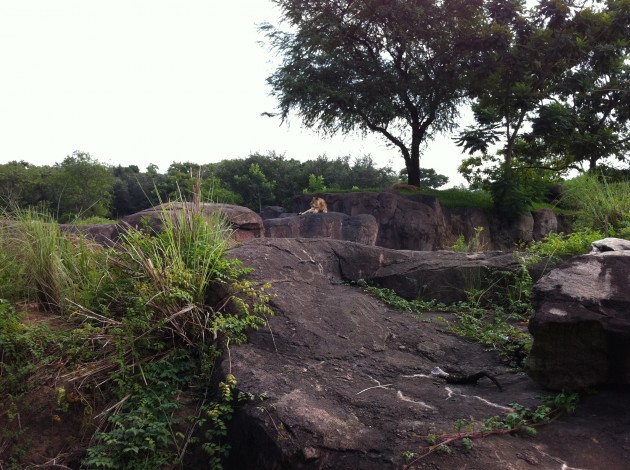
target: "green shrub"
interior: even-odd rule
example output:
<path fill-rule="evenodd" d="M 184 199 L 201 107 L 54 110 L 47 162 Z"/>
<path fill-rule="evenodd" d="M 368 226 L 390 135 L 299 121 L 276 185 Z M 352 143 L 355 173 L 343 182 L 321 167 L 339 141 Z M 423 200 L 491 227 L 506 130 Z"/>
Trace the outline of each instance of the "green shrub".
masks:
<path fill-rule="evenodd" d="M 123 235 L 119 248 L 113 255 L 115 268 L 112 273 L 113 291 L 110 296 L 126 304 L 117 306 L 118 313 L 124 313 L 123 321 L 128 321 L 132 318 L 141 322 L 140 330 L 149 324 L 164 324 L 186 344 L 198 345 L 210 339 L 216 344 L 228 336 L 232 342 L 244 342 L 247 328 L 257 327 L 265 323 L 264 315 L 272 313 L 265 306 L 266 298 L 264 288 L 257 288 L 241 278 L 248 271 L 241 268 L 239 260 L 227 258 L 231 232 L 229 225 L 220 213 L 204 217 L 189 205 L 184 205 L 180 212 L 172 215 L 165 209 L 162 215 L 161 229 L 157 234 L 130 229 Z M 223 292 L 224 298 L 210 299 L 208 292 Z M 245 299 L 252 299 L 252 306 Z M 215 332 L 209 337 L 207 331 Z M 214 305 L 213 301 L 219 301 L 219 305 Z"/>
<path fill-rule="evenodd" d="M 86 461 L 90 468 L 156 468 L 181 462 L 193 429 L 209 419 L 214 427 L 230 418 L 232 403 L 222 403 L 223 390 L 202 392 L 210 401 L 203 408 L 208 416 L 193 416 L 185 424 L 172 417 L 178 408 L 177 395 L 188 389 L 206 390 L 212 382 L 214 363 L 228 345 L 245 342 L 248 329 L 261 327 L 272 313 L 268 306 L 267 286 L 257 286 L 242 278 L 248 271 L 236 260 L 227 257 L 231 233 L 228 224 L 220 214 L 204 218 L 193 204 L 184 204 L 179 212 L 174 214 L 165 209 L 163 214 L 159 233 L 128 228 L 117 250 L 111 254 L 111 264 L 98 317 L 92 312 L 82 312 L 89 318 L 97 320 L 101 330 L 97 335 L 107 351 L 100 360 L 86 366 L 80 376 L 99 382 L 111 382 L 120 406 L 110 407 L 107 427 L 97 435 L 97 440 Z M 227 453 L 220 430 L 209 435 L 204 445 L 212 468 L 220 468 L 220 460 Z M 117 366 L 116 373 L 100 377 L 112 359 Z M 154 367 L 156 356 L 161 362 Z"/>
<path fill-rule="evenodd" d="M 59 406 L 63 412 L 66 387 L 110 401 L 103 413 L 103 425 L 93 440 L 85 461 L 88 468 L 159 468 L 181 463 L 196 428 L 207 421 L 209 428 L 202 446 L 208 453 L 209 467 L 218 469 L 228 449 L 222 439 L 233 404 L 225 401 L 225 390 L 214 382 L 214 364 L 228 345 L 245 342 L 247 330 L 263 326 L 270 315 L 268 285 L 257 285 L 243 278 L 248 271 L 238 261 L 227 256 L 231 243 L 229 225 L 221 214 L 203 217 L 197 204 L 183 204 L 180 212 L 163 210 L 160 232 L 128 227 L 115 250 L 93 245 L 80 236 L 63 233 L 56 222 L 46 215 L 29 210 L 16 213 L 3 227 L 1 238 L 0 275 L 4 281 L 14 275 L 12 295 L 26 294 L 47 309 L 82 319 L 79 328 L 68 322 L 68 333 L 55 331 L 45 325 L 26 326 L 10 304 L 0 302 L 0 388 L 15 395 L 27 391 L 20 387 L 63 376 L 65 384 L 57 388 Z M 180 411 L 182 394 L 196 394 L 199 406 L 195 415 L 187 417 Z M 46 367 L 64 357 L 64 371 L 55 368 L 53 378 Z M 235 378 L 230 378 L 230 390 L 236 386 Z"/>
<path fill-rule="evenodd" d="M 570 256 L 574 256 L 589 253 L 592 242 L 605 237 L 602 232 L 589 229 L 584 229 L 570 234 L 558 233 L 549 233 L 542 241 L 534 242 L 527 248 L 527 253 L 531 255 L 540 256 L 550 259 L 552 261 L 558 261 Z"/>
<path fill-rule="evenodd" d="M 495 180 L 490 185 L 490 191 L 492 196 L 493 206 L 493 211 L 501 218 L 507 220 L 512 220 L 516 219 L 521 215 L 529 211 L 534 199 L 532 189 L 522 177 L 521 173 L 517 170 L 507 168 L 500 172 Z"/>

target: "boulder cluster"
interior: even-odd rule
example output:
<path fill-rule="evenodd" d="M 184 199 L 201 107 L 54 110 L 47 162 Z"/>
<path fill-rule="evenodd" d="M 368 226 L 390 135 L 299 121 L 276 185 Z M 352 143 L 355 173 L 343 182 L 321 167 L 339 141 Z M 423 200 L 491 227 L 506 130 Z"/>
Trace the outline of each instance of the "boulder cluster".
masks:
<path fill-rule="evenodd" d="M 229 223 L 236 243 L 230 253 L 255 269 L 250 276 L 254 282 L 271 283 L 276 296 L 271 304 L 276 316 L 269 319 L 268 328 L 253 333 L 248 344 L 233 348 L 221 364 L 222 374 L 232 373 L 239 379 L 239 390 L 252 397 L 266 396 L 262 401 L 243 404 L 237 409 L 229 432 L 233 448 L 229 468 L 400 468 L 402 455 L 421 446 L 418 436 L 449 431 L 459 419 L 473 416 L 477 420 L 512 411 L 511 402 L 534 407 L 542 390 L 579 390 L 630 384 L 630 242 L 609 238 L 594 243 L 591 253 L 572 258 L 536 279 L 534 290 L 535 313 L 528 326 L 534 342 L 526 363 L 527 374 L 513 374 L 497 355 L 445 331 L 438 323 L 439 313 L 420 318 L 393 310 L 348 283 L 366 279 L 407 299 L 437 300 L 446 304 L 464 300 L 470 285 L 494 271 L 514 272 L 521 267 L 512 253 L 515 243 L 542 239 L 547 233 L 567 231 L 566 221 L 548 210 L 535 211 L 508 225 L 489 218 L 481 209 L 446 210 L 431 196 L 404 197 L 391 192 L 324 194 L 329 213 L 297 215 L 308 207 L 310 196 L 296 196 L 290 212 L 280 207 L 266 207 L 260 215 L 246 208 L 223 204 L 201 204 L 201 211 L 209 217 L 221 212 Z M 524 461 L 539 468 L 580 467 L 586 462 L 605 462 L 606 468 L 623 468 L 630 458 L 630 432 L 614 433 L 627 441 L 621 452 L 618 443 L 606 441 L 578 441 L 563 436 L 580 428 L 585 435 L 597 435 L 621 413 L 630 413 L 630 407 L 625 405 L 602 424 L 589 415 L 548 433 L 544 446 L 513 437 L 475 444 L 476 451 L 441 468 L 521 468 Z M 115 245 L 118 235 L 130 226 L 159 230 L 164 216 L 180 217 L 187 205 L 171 204 L 155 207 L 124 218 L 120 224 L 65 228 L 86 233 L 102 243 Z M 446 250 L 461 234 L 468 240 L 477 235 L 482 252 L 466 253 Z M 449 385 L 431 370 L 482 377 L 478 384 Z M 616 392 L 607 391 L 602 394 L 604 404 Z M 623 398 L 612 400 L 619 406 L 630 401 Z"/>

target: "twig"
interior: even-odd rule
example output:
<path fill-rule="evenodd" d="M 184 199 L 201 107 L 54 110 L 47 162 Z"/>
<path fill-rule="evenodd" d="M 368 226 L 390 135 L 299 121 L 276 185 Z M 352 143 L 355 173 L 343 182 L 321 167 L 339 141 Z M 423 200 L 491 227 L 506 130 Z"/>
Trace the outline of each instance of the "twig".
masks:
<path fill-rule="evenodd" d="M 230 374 L 231 376 L 232 370 L 231 353 L 229 348 L 229 344 L 230 338 L 228 335 L 225 348 L 227 352 L 228 356 L 228 374 Z"/>
<path fill-rule="evenodd" d="M 75 302 L 68 298 L 65 298 L 65 300 L 79 309 L 76 313 L 81 315 L 87 318 L 93 319 L 105 324 L 109 323 L 120 326 L 122 323 L 113 319 L 106 317 L 95 312 Z"/>
<path fill-rule="evenodd" d="M 105 414 L 106 414 L 115 409 L 119 409 L 131 396 L 131 394 L 128 394 L 119 401 L 110 407 L 98 414 L 95 418 L 98 418 Z"/>
<path fill-rule="evenodd" d="M 379 388 L 387 389 L 387 387 L 389 387 L 393 385 L 394 384 L 384 384 L 386 385 L 381 384 L 379 380 L 375 379 L 372 377 L 368 375 L 368 376 L 370 379 L 378 384 L 377 386 L 370 387 L 363 390 L 357 393 L 357 395 L 358 395 L 364 392 L 372 389 Z"/>

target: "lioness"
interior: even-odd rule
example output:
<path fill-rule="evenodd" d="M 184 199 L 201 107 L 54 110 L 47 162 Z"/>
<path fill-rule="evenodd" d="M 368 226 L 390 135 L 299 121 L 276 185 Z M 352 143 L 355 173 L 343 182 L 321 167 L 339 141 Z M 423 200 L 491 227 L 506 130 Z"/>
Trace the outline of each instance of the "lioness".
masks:
<path fill-rule="evenodd" d="M 310 209 L 303 212 L 299 213 L 299 215 L 310 213 L 316 213 L 320 212 L 327 213 L 328 209 L 326 201 L 320 197 L 314 196 L 310 203 Z"/>

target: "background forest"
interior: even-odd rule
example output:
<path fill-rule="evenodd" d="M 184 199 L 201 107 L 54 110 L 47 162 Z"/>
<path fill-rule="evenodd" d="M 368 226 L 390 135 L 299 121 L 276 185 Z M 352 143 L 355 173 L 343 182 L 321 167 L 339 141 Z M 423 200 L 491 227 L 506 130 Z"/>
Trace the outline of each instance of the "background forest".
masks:
<path fill-rule="evenodd" d="M 0 165 L 0 206 L 5 209 L 37 207 L 47 210 L 62 222 L 70 222 L 78 218 L 97 222 L 99 218 L 116 219 L 172 199 L 189 198 L 195 178 L 201 176 L 203 200 L 243 205 L 257 211 L 266 205 L 286 205 L 292 196 L 304 192 L 387 188 L 400 179 L 390 167 L 377 168 L 369 155 L 352 160 L 348 157 L 328 158 L 324 155 L 313 161 L 302 162 L 272 153 L 265 155 L 255 154 L 243 159 L 234 159 L 203 165 L 192 163 L 172 163 L 165 173 L 158 173 L 156 165 L 149 165 L 144 172 L 136 166 L 107 166 L 84 152 L 76 152 L 55 166 L 37 166 L 24 162 L 11 162 Z M 424 187 L 440 187 L 449 179 L 428 169 L 422 172 Z"/>

